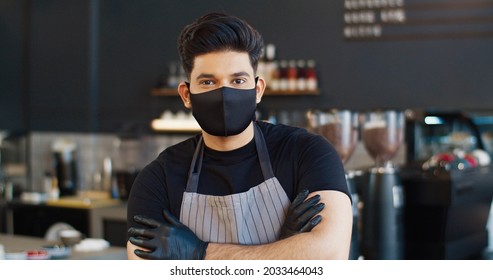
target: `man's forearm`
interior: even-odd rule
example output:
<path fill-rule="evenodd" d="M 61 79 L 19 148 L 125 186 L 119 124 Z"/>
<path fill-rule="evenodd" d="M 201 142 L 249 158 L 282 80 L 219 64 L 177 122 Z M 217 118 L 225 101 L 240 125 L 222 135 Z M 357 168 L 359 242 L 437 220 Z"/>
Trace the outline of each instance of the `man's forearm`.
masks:
<path fill-rule="evenodd" d="M 210 243 L 207 250 L 206 259 L 213 260 L 221 260 L 225 259 L 238 260 L 250 260 L 261 259 L 265 260 L 282 259 L 324 259 L 326 255 L 321 252 L 315 252 L 311 251 L 308 255 L 307 249 L 303 244 L 303 239 L 308 237 L 309 233 L 304 233 L 272 243 L 261 245 L 246 245 Z"/>
<path fill-rule="evenodd" d="M 327 207 L 321 212 L 323 219 L 321 223 L 310 232 L 302 233 L 272 243 L 261 245 L 248 245 L 226 244 L 210 243 L 207 249 L 205 258 L 212 260 L 237 259 L 251 260 L 260 259 L 298 259 L 347 259 L 349 254 L 349 247 L 351 235 L 352 219 L 352 210 L 349 200 L 345 194 L 329 191 L 320 193 Z"/>

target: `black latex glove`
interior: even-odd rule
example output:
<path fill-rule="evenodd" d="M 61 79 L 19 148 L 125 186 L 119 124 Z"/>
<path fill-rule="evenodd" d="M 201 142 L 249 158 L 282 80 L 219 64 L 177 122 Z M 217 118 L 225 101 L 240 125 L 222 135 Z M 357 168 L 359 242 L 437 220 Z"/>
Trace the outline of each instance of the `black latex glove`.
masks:
<path fill-rule="evenodd" d="M 187 227 L 181 223 L 173 216 L 167 210 L 163 210 L 163 214 L 165 222 L 161 223 L 153 219 L 139 215 L 134 216 L 134 221 L 151 228 L 137 228 L 131 227 L 128 231 L 130 236 L 129 241 L 133 244 L 148 250 L 148 251 L 137 249 L 133 252 L 138 256 L 145 259 L 189 260 L 200 260 L 204 259 L 208 243 L 201 240 Z"/>
<path fill-rule="evenodd" d="M 280 237 L 279 239 L 283 239 L 299 233 L 311 231 L 315 226 L 319 224 L 322 219 L 321 215 L 316 215 L 325 207 L 325 203 L 320 203 L 320 196 L 316 195 L 310 198 L 305 201 L 309 193 L 309 191 L 305 189 L 300 192 L 291 204 L 288 210 L 285 222 L 281 228 Z"/>

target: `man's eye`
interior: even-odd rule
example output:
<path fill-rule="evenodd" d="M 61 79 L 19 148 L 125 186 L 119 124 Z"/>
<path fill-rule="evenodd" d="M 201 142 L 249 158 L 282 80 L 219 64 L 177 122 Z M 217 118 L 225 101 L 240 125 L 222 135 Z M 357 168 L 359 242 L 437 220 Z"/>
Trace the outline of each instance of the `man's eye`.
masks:
<path fill-rule="evenodd" d="M 245 83 L 245 80 L 241 79 L 236 79 L 232 82 L 235 84 L 241 84 Z"/>
<path fill-rule="evenodd" d="M 205 85 L 213 85 L 214 84 L 213 81 L 209 80 L 203 80 L 205 81 L 201 81 L 200 84 Z"/>

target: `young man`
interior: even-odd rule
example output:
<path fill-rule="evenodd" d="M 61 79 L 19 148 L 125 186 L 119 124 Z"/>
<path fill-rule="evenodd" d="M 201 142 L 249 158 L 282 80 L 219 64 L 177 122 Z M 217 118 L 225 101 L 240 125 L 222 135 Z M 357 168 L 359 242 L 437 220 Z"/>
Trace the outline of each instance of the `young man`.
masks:
<path fill-rule="evenodd" d="M 179 83 L 178 91 L 186 108 L 191 109 L 202 130 L 201 134 L 168 148 L 140 172 L 132 188 L 128 204 L 128 235 L 127 252 L 129 258 L 169 259 L 348 259 L 352 222 L 351 202 L 342 164 L 334 148 L 322 137 L 308 133 L 305 129 L 254 121 L 256 104 L 260 102 L 266 85 L 262 77 L 256 77 L 256 68 L 263 46 L 261 35 L 243 20 L 220 13 L 212 13 L 201 17 L 183 29 L 179 39 L 179 50 L 183 66 L 190 82 Z"/>

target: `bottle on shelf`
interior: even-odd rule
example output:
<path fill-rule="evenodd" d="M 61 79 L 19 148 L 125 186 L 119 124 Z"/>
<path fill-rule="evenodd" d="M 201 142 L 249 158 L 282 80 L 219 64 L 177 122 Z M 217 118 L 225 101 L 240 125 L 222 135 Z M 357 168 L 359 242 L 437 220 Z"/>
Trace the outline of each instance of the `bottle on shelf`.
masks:
<path fill-rule="evenodd" d="M 306 68 L 306 64 L 305 60 L 298 60 L 297 63 L 297 90 L 301 91 L 305 91 L 307 87 L 306 84 L 306 71 L 305 66 Z"/>
<path fill-rule="evenodd" d="M 307 64 L 306 73 L 306 82 L 307 90 L 314 91 L 318 89 L 318 80 L 316 70 L 315 71 L 316 64 L 314 60 L 308 60 Z"/>
<path fill-rule="evenodd" d="M 276 61 L 274 61 L 273 64 L 273 68 L 271 74 L 271 80 L 267 87 L 269 89 L 276 91 L 280 90 L 280 78 L 279 63 Z"/>
<path fill-rule="evenodd" d="M 183 68 L 184 67 L 179 66 L 177 82 L 179 84 L 180 82 L 187 81 L 188 79 L 186 74 Z"/>
<path fill-rule="evenodd" d="M 266 46 L 265 53 L 265 57 L 264 74 L 264 78 L 268 87 L 272 83 L 273 77 L 275 74 L 277 66 L 275 59 L 276 48 L 274 44 L 269 44 Z"/>
<path fill-rule="evenodd" d="M 265 81 L 265 75 L 266 71 L 265 70 L 266 62 L 265 55 L 266 49 L 265 46 L 262 50 L 261 54 L 258 61 L 257 67 L 257 71 L 256 75 L 263 78 Z"/>
<path fill-rule="evenodd" d="M 298 76 L 297 71 L 297 65 L 295 60 L 290 60 L 288 64 L 287 77 L 288 75 L 288 90 L 291 91 L 295 91 L 297 88 L 297 80 Z"/>
<path fill-rule="evenodd" d="M 279 66 L 279 90 L 283 91 L 287 91 L 289 89 L 288 74 L 288 61 L 284 60 L 281 60 Z"/>
<path fill-rule="evenodd" d="M 172 63 L 169 63 L 169 71 L 168 73 L 166 87 L 173 88 L 177 87 L 180 81 L 178 79 L 178 64 L 174 62 L 170 62 Z"/>

